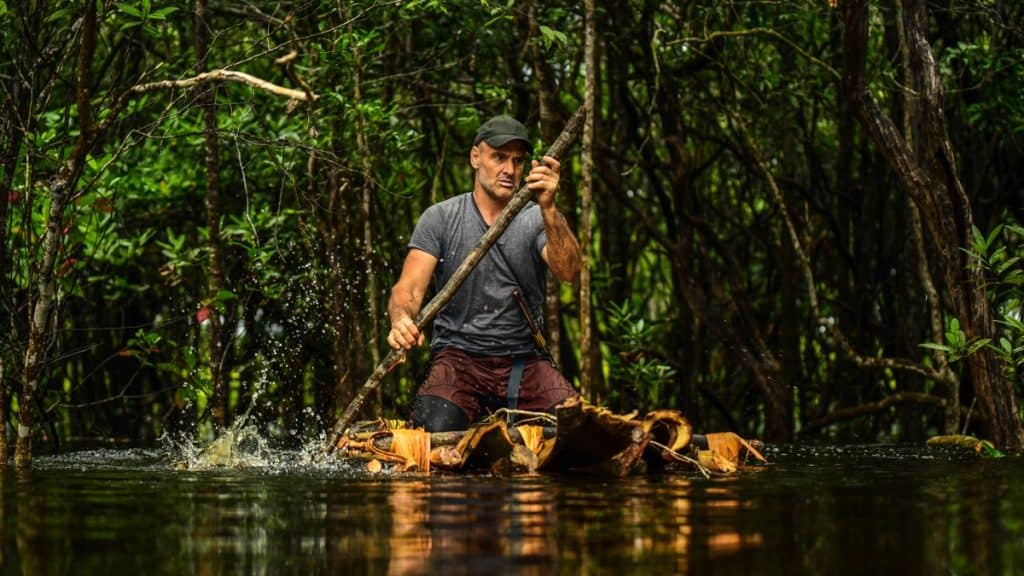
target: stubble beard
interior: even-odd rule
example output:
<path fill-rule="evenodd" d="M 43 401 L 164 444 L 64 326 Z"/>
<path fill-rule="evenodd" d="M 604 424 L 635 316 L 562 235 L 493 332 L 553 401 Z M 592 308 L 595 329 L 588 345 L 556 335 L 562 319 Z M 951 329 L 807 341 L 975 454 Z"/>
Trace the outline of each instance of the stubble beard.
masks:
<path fill-rule="evenodd" d="M 514 183 L 511 188 L 506 188 L 502 186 L 497 182 L 487 183 L 481 181 L 480 186 L 485 195 L 492 201 L 501 205 L 507 204 L 515 193 L 515 188 Z"/>

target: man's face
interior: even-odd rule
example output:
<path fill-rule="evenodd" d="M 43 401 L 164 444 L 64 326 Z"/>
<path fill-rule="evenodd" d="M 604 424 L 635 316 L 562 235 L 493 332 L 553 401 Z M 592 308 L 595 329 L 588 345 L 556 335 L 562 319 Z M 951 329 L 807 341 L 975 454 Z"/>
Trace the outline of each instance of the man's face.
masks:
<path fill-rule="evenodd" d="M 503 204 L 508 202 L 514 194 L 522 178 L 526 157 L 526 145 L 521 141 L 515 140 L 496 148 L 482 141 L 471 150 L 471 163 L 476 170 L 476 186 L 494 201 Z"/>

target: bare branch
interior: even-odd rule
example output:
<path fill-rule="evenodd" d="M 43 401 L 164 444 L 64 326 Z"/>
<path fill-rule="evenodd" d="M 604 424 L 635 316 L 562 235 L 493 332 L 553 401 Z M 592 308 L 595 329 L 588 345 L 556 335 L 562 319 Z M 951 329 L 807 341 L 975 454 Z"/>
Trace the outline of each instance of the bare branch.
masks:
<path fill-rule="evenodd" d="M 787 37 L 775 30 L 767 28 L 750 28 L 752 29 L 717 31 L 713 32 L 703 37 L 686 37 L 666 43 L 666 46 L 691 43 L 708 43 L 719 38 L 728 37 L 754 36 L 756 35 L 767 36 L 778 40 L 792 49 L 798 54 L 821 68 L 834 79 L 840 79 L 839 73 L 825 62 L 809 53 Z"/>
<path fill-rule="evenodd" d="M 240 82 L 265 91 L 294 100 L 309 102 L 314 102 L 320 97 L 312 92 L 307 93 L 303 91 L 286 88 L 245 73 L 231 70 L 218 69 L 189 78 L 174 80 L 165 80 L 136 85 L 131 88 L 131 92 L 140 93 L 159 89 L 182 88 L 190 88 L 207 82 L 224 81 Z"/>
<path fill-rule="evenodd" d="M 801 434 L 807 434 L 836 423 L 853 419 L 865 415 L 884 411 L 889 408 L 898 404 L 916 404 L 933 405 L 944 409 L 947 404 L 946 399 L 931 394 L 908 392 L 891 394 L 880 401 L 867 403 L 845 409 L 838 410 L 822 418 L 810 422 L 801 430 Z"/>

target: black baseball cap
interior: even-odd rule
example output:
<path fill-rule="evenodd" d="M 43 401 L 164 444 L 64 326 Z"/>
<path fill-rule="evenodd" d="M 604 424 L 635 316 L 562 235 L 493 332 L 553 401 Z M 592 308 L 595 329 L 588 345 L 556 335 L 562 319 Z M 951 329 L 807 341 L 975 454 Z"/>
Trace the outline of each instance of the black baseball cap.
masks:
<path fill-rule="evenodd" d="M 511 141 L 519 140 L 525 143 L 528 152 L 531 147 L 527 129 L 521 122 L 507 115 L 500 115 L 492 118 L 482 124 L 479 128 L 472 144 L 475 146 L 484 141 L 491 146 L 496 148 L 502 146 Z"/>

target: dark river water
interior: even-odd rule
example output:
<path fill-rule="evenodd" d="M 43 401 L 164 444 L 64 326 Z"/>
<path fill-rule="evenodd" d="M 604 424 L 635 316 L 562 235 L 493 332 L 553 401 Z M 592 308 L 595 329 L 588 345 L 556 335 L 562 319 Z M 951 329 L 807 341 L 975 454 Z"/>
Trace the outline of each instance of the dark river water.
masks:
<path fill-rule="evenodd" d="M 279 452 L 258 468 L 179 471 L 161 450 L 90 450 L 38 458 L 32 471 L 0 470 L 2 521 L 0 525 L 0 571 L 4 574 L 542 574 L 1024 574 L 1024 462 L 1020 459 L 983 460 L 957 457 L 927 448 L 867 447 L 768 447 L 769 465 L 749 468 L 734 476 L 706 478 L 690 472 L 612 479 L 581 476 L 373 476 L 343 465 L 304 465 L 298 453 Z"/>

